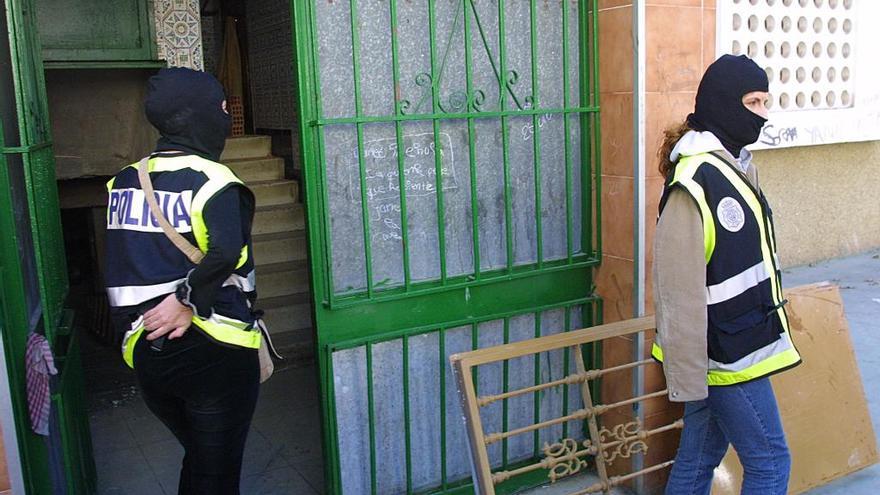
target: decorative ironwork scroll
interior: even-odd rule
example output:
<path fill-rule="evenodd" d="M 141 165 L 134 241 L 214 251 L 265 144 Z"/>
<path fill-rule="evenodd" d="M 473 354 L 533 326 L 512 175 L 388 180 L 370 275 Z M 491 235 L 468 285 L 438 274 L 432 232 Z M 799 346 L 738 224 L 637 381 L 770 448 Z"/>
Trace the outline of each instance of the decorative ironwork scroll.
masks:
<path fill-rule="evenodd" d="M 495 495 L 495 486 L 518 475 L 545 470 L 549 483 L 594 469 L 598 480 L 569 495 L 585 495 L 593 493 L 607 493 L 614 487 L 640 476 L 666 468 L 672 464 L 671 460 L 618 476 L 610 476 L 607 469 L 617 460 L 648 452 L 650 438 L 661 433 L 684 428 L 681 419 L 660 427 L 648 429 L 638 420 L 600 428 L 598 418 L 609 411 L 666 395 L 666 389 L 607 404 L 595 404 L 590 391 L 589 382 L 615 372 L 656 365 L 653 360 L 648 359 L 600 369 L 586 370 L 580 350 L 582 345 L 610 338 L 643 332 L 654 328 L 654 317 L 646 317 L 453 355 L 450 359 L 457 380 L 469 438 L 475 487 L 480 495 Z M 481 366 L 567 348 L 578 366 L 576 372 L 544 383 L 491 395 L 476 396 L 472 371 Z M 512 398 L 572 385 L 579 386 L 583 402 L 582 408 L 563 415 L 516 428 L 486 433 L 482 426 L 480 409 Z M 542 460 L 515 469 L 491 472 L 487 446 L 521 435 L 551 428 L 572 421 L 584 421 L 590 438 L 583 440 L 568 437 L 544 443 Z"/>
<path fill-rule="evenodd" d="M 467 111 L 469 105 L 474 111 L 481 112 L 485 110 L 486 91 L 479 89 L 474 89 L 469 93 L 463 90 L 454 90 L 444 95 L 440 94 L 440 84 L 447 66 L 449 52 L 456 44 L 453 38 L 462 23 L 464 16 L 472 15 L 462 6 L 468 4 L 472 13 L 475 26 L 498 83 L 499 95 L 498 110 L 503 112 L 501 97 L 506 92 L 518 110 L 533 108 L 535 96 L 530 94 L 521 99 L 516 93 L 516 86 L 520 79 L 519 72 L 510 69 L 502 75 L 496 62 L 497 56 L 490 45 L 480 17 L 472 0 L 461 0 L 455 10 L 453 25 L 441 54 L 437 54 L 441 62 L 437 76 L 423 72 L 416 75 L 414 81 L 417 87 L 421 88 L 422 93 L 415 105 L 408 99 L 400 99 L 397 104 L 401 115 L 410 115 L 425 112 L 425 103 L 438 93 L 437 108 L 444 113 L 457 113 Z"/>
<path fill-rule="evenodd" d="M 644 433 L 641 429 L 641 422 L 637 420 L 632 422 L 615 425 L 611 431 L 604 427 L 600 432 L 600 438 L 602 443 L 606 447 L 613 443 L 615 448 L 611 449 L 603 450 L 603 453 L 606 463 L 611 464 L 618 457 L 625 458 L 629 458 L 635 453 L 647 453 L 648 447 L 643 438 Z M 610 440 L 612 437 L 614 441 Z"/>
<path fill-rule="evenodd" d="M 559 442 L 545 446 L 543 450 L 546 458 L 550 460 L 549 465 L 550 473 L 548 476 L 552 481 L 578 473 L 583 468 L 587 467 L 587 461 L 582 459 L 579 453 L 584 454 L 592 453 L 588 441 L 585 441 L 583 446 L 585 450 L 579 450 L 579 446 L 578 442 L 571 438 L 567 438 Z"/>

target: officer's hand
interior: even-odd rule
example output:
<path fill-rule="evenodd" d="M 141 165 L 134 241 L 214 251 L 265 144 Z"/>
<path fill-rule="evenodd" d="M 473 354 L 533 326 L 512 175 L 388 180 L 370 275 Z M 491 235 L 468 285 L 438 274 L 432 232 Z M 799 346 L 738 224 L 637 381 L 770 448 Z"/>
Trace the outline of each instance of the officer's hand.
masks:
<path fill-rule="evenodd" d="M 169 334 L 168 339 L 174 339 L 182 336 L 187 330 L 191 324 L 193 315 L 192 310 L 179 302 L 176 296 L 172 293 L 167 296 L 162 302 L 144 314 L 144 326 L 147 332 L 147 340 L 154 340 L 164 335 Z"/>

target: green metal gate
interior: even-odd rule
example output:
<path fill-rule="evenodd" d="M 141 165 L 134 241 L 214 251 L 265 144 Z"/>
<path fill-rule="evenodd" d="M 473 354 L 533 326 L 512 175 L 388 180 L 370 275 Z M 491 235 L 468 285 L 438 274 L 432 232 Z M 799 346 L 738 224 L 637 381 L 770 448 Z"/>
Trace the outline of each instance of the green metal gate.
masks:
<path fill-rule="evenodd" d="M 448 364 L 451 353 L 565 331 L 594 323 L 600 316 L 600 302 L 593 296 L 592 269 L 600 259 L 598 84 L 596 0 L 299 0 L 292 2 L 299 78 L 310 256 L 321 380 L 327 489 L 328 494 L 461 493 L 472 491 L 465 434 Z M 481 390 L 507 388 L 570 372 L 568 354 L 561 352 L 545 358 L 478 370 Z M 513 426 L 520 420 L 575 407 L 578 395 L 565 389 L 499 402 L 484 423 Z M 529 442 L 502 442 L 490 453 L 494 466 L 512 466 L 538 456 L 542 442 L 569 435 L 579 424 L 536 433 Z M 513 479 L 500 488 L 502 492 L 535 483 L 536 479 Z"/>
<path fill-rule="evenodd" d="M 53 493 L 53 479 L 55 488 L 70 493 L 92 493 L 94 489 L 94 469 L 76 336 L 71 331 L 72 313 L 63 309 L 68 286 L 46 94 L 32 0 L 5 0 L 0 21 L 0 232 L 0 292 L 3 296 L 0 311 L 0 327 L 17 439 L 24 487 L 27 493 Z M 25 345 L 30 332 L 44 333 L 55 353 L 59 375 L 52 385 L 53 429 L 50 443 L 32 432 L 29 425 L 25 381 Z M 53 472 L 53 462 L 61 469 Z"/>

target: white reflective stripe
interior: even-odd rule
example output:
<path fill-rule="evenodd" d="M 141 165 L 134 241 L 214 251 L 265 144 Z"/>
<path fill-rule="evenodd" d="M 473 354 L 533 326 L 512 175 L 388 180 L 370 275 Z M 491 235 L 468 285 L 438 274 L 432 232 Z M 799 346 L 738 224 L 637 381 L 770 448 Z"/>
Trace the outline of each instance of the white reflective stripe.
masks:
<path fill-rule="evenodd" d="M 110 305 L 115 307 L 136 305 L 149 300 L 155 297 L 175 292 L 177 287 L 185 278 L 159 284 L 151 285 L 108 287 L 107 291 Z"/>
<path fill-rule="evenodd" d="M 109 287 L 107 289 L 109 301 L 111 306 L 129 306 L 139 304 L 158 296 L 175 292 L 178 285 L 187 279 L 185 277 L 180 279 L 160 284 L 145 286 L 131 286 Z M 255 289 L 255 273 L 253 270 L 245 277 L 233 273 L 224 283 L 223 286 L 235 286 L 245 292 L 253 292 Z"/>
<path fill-rule="evenodd" d="M 774 356 L 793 348 L 788 332 L 783 332 L 779 339 L 757 350 L 733 363 L 722 363 L 709 359 L 709 372 L 739 372 Z"/>
<path fill-rule="evenodd" d="M 217 312 L 213 312 L 209 318 L 200 320 L 213 324 L 232 327 L 238 330 L 250 330 L 252 326 L 250 323 L 233 318 L 218 314 Z"/>
<path fill-rule="evenodd" d="M 755 265 L 732 277 L 718 284 L 707 286 L 707 305 L 716 304 L 730 299 L 757 285 L 761 282 L 768 279 L 770 277 L 763 260 Z"/>
<path fill-rule="evenodd" d="M 236 286 L 244 292 L 252 292 L 256 290 L 255 275 L 255 271 L 251 270 L 246 277 L 236 274 L 231 274 L 224 283 L 223 286 Z"/>

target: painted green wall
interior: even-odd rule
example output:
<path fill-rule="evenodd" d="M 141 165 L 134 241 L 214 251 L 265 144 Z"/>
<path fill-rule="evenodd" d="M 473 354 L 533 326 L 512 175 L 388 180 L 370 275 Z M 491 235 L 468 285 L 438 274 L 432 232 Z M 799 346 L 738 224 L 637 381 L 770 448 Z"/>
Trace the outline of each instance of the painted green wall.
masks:
<path fill-rule="evenodd" d="M 757 151 L 754 160 L 758 167 L 761 186 L 767 195 L 774 212 L 780 260 L 784 268 L 866 251 L 880 247 L 880 141 L 864 142 Z"/>

